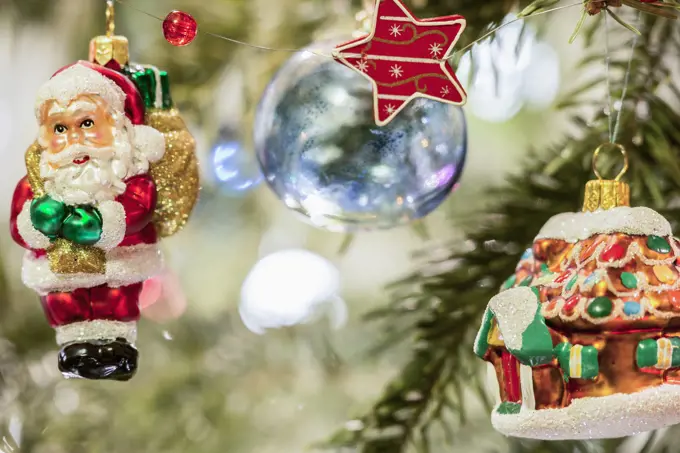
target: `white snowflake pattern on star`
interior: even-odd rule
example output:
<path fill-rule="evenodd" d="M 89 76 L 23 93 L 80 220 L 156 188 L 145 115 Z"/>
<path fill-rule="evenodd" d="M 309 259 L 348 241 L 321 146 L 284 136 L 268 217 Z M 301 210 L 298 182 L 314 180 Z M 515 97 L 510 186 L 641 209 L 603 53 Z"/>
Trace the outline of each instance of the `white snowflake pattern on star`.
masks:
<path fill-rule="evenodd" d="M 446 97 L 450 92 L 449 88 L 446 86 L 442 88 L 440 93 L 442 97 Z"/>
<path fill-rule="evenodd" d="M 355 64 L 356 68 L 365 73 L 368 71 L 368 64 L 366 60 L 360 60 Z"/>
<path fill-rule="evenodd" d="M 439 57 L 439 54 L 443 52 L 441 45 L 442 44 L 436 43 L 432 44 L 431 44 L 429 48 L 432 55 L 435 58 Z"/>
<path fill-rule="evenodd" d="M 394 24 L 390 29 L 390 34 L 395 37 L 396 37 L 400 36 L 402 31 L 401 26 Z"/>
<path fill-rule="evenodd" d="M 393 65 L 390 70 L 390 74 L 391 73 L 393 77 L 398 78 L 402 76 L 403 74 L 403 69 L 398 65 Z"/>
<path fill-rule="evenodd" d="M 395 112 L 396 108 L 391 104 L 387 104 L 385 107 L 385 112 L 389 115 L 393 114 Z"/>

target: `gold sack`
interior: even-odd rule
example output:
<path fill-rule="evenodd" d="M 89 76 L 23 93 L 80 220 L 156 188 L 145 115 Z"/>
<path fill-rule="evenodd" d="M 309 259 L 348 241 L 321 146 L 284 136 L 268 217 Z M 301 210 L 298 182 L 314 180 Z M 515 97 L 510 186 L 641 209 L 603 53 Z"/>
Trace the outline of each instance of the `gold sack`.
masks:
<path fill-rule="evenodd" d="M 146 114 L 145 123 L 163 133 L 166 144 L 164 158 L 150 166 L 150 174 L 156 185 L 158 201 L 153 220 L 157 232 L 160 237 L 168 237 L 179 231 L 186 223 L 197 200 L 200 187 L 198 162 L 195 151 L 195 141 L 175 108 L 168 110 L 149 109 Z"/>

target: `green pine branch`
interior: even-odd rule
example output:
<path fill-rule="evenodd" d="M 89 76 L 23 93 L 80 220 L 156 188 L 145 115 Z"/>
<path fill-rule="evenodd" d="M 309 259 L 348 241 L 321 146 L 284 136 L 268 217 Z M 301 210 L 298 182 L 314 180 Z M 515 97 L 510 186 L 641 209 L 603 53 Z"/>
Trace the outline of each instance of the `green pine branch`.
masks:
<path fill-rule="evenodd" d="M 427 452 L 427 439 L 432 429 L 440 423 L 456 427 L 450 420 L 452 415 L 462 426 L 466 415 L 466 397 L 484 397 L 478 374 L 482 364 L 473 358 L 472 344 L 487 302 L 495 295 L 505 278 L 512 274 L 523 250 L 530 245 L 541 226 L 552 216 L 562 212 L 579 210 L 584 183 L 592 178 L 591 159 L 593 150 L 608 139 L 608 118 L 600 113 L 593 121 L 576 113 L 570 121 L 581 133 L 567 137 L 552 148 L 546 157 L 531 156 L 521 174 L 512 177 L 501 187 L 489 189 L 488 194 L 494 201 L 486 213 L 479 213 L 475 228 L 469 228 L 465 249 L 442 247 L 427 251 L 429 258 L 422 267 L 391 287 L 394 296 L 389 305 L 367 316 L 389 325 L 386 334 L 389 344 L 411 338 L 411 357 L 370 410 L 330 437 L 322 446 L 330 449 L 349 448 L 361 453 L 405 453 L 411 447 Z M 670 83 L 669 55 L 676 55 L 680 45 L 678 34 L 668 20 L 650 16 L 644 18 L 639 46 L 633 61 L 629 95 L 623 111 L 620 142 L 629 150 L 631 168 L 626 178 L 631 185 L 633 203 L 657 209 L 677 227 L 680 220 L 680 209 L 676 207 L 680 185 L 680 131 L 680 115 L 671 105 L 680 101 L 680 90 Z M 597 442 L 534 442 L 510 440 L 512 452 L 588 452 L 592 451 L 615 452 L 623 439 Z M 601 88 L 605 80 L 599 79 L 568 94 L 563 110 L 594 104 L 592 88 Z M 628 52 L 619 52 L 613 60 L 613 73 L 621 79 L 628 60 Z M 613 172 L 621 157 L 613 153 L 603 166 Z M 620 46 L 629 48 L 630 32 L 621 27 Z M 665 451 L 650 444 L 643 452 Z M 586 57 L 586 61 L 596 64 L 597 58 Z"/>

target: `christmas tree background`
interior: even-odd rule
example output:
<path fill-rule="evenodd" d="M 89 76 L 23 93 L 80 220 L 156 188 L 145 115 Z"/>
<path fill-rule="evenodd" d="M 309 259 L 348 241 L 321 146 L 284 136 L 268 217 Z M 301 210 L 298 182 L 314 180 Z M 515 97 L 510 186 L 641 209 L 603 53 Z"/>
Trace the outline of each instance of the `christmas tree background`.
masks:
<path fill-rule="evenodd" d="M 130 384 L 63 381 L 56 368 L 56 344 L 35 295 L 20 283 L 21 250 L 5 235 L 0 236 L 3 269 L 0 285 L 0 450 L 28 452 L 302 452 L 311 446 L 344 452 L 381 453 L 466 451 L 535 452 L 671 452 L 675 427 L 657 434 L 600 442 L 524 442 L 507 440 L 490 428 L 483 364 L 472 355 L 472 341 L 485 306 L 543 223 L 555 213 L 578 210 L 584 182 L 590 177 L 590 152 L 608 137 L 602 15 L 588 20 L 572 45 L 567 44 L 583 9 L 577 6 L 524 21 L 559 54 L 559 97 L 543 108 L 525 108 L 501 122 L 485 121 L 508 109 L 502 102 L 487 105 L 487 113 L 467 107 L 470 149 L 462 184 L 445 205 L 416 227 L 358 235 L 351 239 L 311 228 L 292 215 L 265 186 L 239 196 L 222 192 L 213 174 L 209 152 L 221 128 L 232 128 L 246 151 L 252 153 L 252 120 L 263 88 L 291 53 L 255 50 L 203 34 L 187 48 L 174 48 L 163 40 L 159 21 L 132 9 L 129 0 L 117 6 L 117 32 L 130 38 L 133 59 L 169 70 L 175 99 L 196 137 L 205 184 L 201 200 L 187 229 L 164 243 L 177 289 L 146 314 L 140 327 L 141 370 Z M 14 184 L 24 174 L 23 153 L 36 134 L 33 106 L 35 91 L 59 67 L 86 56 L 88 39 L 103 31 L 104 2 L 93 0 L 4 0 L 0 2 L 0 52 L 5 70 L 0 73 L 0 198 L 5 220 Z M 677 193 L 680 185 L 677 72 L 679 37 L 674 22 L 623 7 L 615 12 L 641 30 L 621 119 L 621 141 L 630 149 L 632 204 L 653 207 L 677 225 Z M 161 17 L 174 8 L 192 12 L 202 30 L 269 47 L 298 48 L 328 36 L 349 35 L 358 27 L 354 16 L 362 2 L 346 0 L 136 0 L 133 6 Z M 325 257 L 339 268 L 348 317 L 345 323 L 325 312 L 311 323 L 256 334 L 245 328 L 238 311 L 241 286 L 250 269 L 265 255 L 290 248 L 304 248 Z M 413 0 L 406 2 L 419 17 L 462 13 L 470 23 L 459 45 L 465 46 L 512 12 L 519 13 L 531 1 Z M 634 34 L 609 18 L 613 93 L 618 100 Z M 520 53 L 512 43 L 502 46 L 509 58 Z M 539 66 L 532 75 L 538 80 L 550 72 Z M 578 4 L 548 0 L 537 6 Z M 503 80 L 503 67 L 491 76 Z"/>

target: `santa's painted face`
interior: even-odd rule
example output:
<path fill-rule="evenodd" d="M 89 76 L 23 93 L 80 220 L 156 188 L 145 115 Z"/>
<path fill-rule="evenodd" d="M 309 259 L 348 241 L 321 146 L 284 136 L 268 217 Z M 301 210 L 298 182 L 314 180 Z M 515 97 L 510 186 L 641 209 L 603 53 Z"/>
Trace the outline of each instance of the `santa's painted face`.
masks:
<path fill-rule="evenodd" d="M 56 101 L 47 102 L 42 110 L 40 138 L 42 146 L 51 154 L 59 154 L 69 147 L 75 145 L 96 149 L 113 147 L 116 125 L 116 121 L 108 111 L 107 107 L 103 100 L 97 95 L 84 95 L 78 97 L 65 106 Z M 88 156 L 83 156 L 84 160 Z"/>
<path fill-rule="evenodd" d="M 71 205 L 82 204 L 95 204 L 102 201 L 111 200 L 125 191 L 125 178 L 144 170 L 145 162 L 140 160 L 141 156 L 133 156 L 133 147 L 128 136 L 127 127 L 128 122 L 123 112 L 113 112 L 102 98 L 96 95 L 82 95 L 64 105 L 54 100 L 46 102 L 41 111 L 39 144 L 45 149 L 41 157 L 40 171 L 45 183 L 45 189 L 50 196 Z"/>

